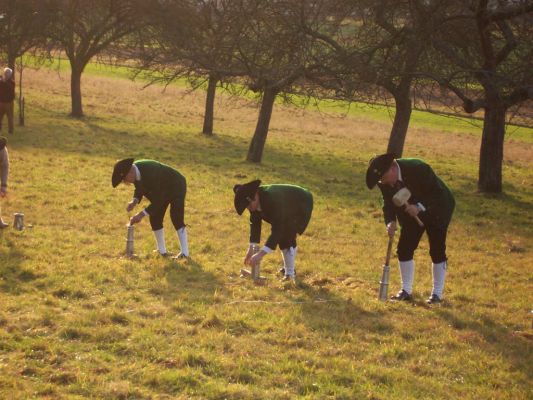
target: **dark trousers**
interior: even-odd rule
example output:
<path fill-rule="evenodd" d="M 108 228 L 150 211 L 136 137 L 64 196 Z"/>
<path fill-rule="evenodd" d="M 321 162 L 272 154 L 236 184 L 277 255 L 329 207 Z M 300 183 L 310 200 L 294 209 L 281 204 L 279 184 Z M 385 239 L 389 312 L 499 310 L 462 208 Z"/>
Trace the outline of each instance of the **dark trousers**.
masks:
<path fill-rule="evenodd" d="M 429 241 L 430 251 L 430 255 L 433 263 L 440 263 L 447 260 L 446 253 L 446 239 L 448 226 L 440 226 L 428 225 L 424 227 L 420 227 L 413 218 L 408 217 L 402 222 L 401 226 L 400 237 L 397 248 L 398 261 L 408 261 L 413 259 L 415 250 L 417 249 L 418 245 L 424 231 L 426 231 Z"/>
<path fill-rule="evenodd" d="M 297 233 L 294 229 L 293 231 L 288 231 L 284 232 L 279 242 L 279 246 L 282 251 L 291 247 L 296 247 L 297 245 L 296 241 Z"/>
<path fill-rule="evenodd" d="M 6 116 L 7 114 L 8 127 L 8 131 L 10 134 L 13 133 L 14 127 L 14 104 L 13 102 L 5 103 L 0 102 L 0 131 L 2 127 L 2 122 L 5 114 Z"/>
<path fill-rule="evenodd" d="M 150 223 L 153 231 L 163 228 L 163 219 L 167 209 L 170 204 L 170 214 L 172 222 L 176 230 L 178 230 L 185 226 L 184 217 L 185 193 L 181 195 L 174 198 L 168 202 L 162 207 L 150 216 Z"/>

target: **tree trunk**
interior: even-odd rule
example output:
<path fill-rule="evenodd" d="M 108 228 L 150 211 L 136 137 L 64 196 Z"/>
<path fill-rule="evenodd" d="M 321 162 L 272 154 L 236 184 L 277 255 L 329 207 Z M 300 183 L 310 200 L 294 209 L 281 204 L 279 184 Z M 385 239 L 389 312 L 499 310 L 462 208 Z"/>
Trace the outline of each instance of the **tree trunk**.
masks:
<path fill-rule="evenodd" d="M 76 67 L 71 63 L 72 67 L 71 78 L 71 99 L 72 107 L 71 116 L 79 118 L 83 116 L 82 102 L 81 89 L 81 76 L 83 69 Z"/>
<path fill-rule="evenodd" d="M 395 115 L 393 124 L 390 135 L 387 149 L 387 153 L 393 153 L 396 158 L 400 158 L 402 155 L 412 110 L 412 104 L 410 96 L 409 86 L 406 90 L 400 90 L 394 93 L 395 101 Z"/>
<path fill-rule="evenodd" d="M 15 76 L 16 59 L 16 56 L 13 52 L 9 51 L 7 57 L 7 61 L 8 67 L 12 69 L 13 73 L 13 80 Z"/>
<path fill-rule="evenodd" d="M 247 157 L 247 161 L 251 162 L 260 163 L 269 128 L 274 102 L 278 92 L 276 89 L 269 88 L 264 90 L 260 111 L 254 135 L 250 144 Z"/>
<path fill-rule="evenodd" d="M 214 106 L 214 103 L 216 91 L 216 85 L 218 80 L 215 76 L 210 76 L 208 81 L 208 85 L 206 97 L 205 112 L 204 117 L 203 130 L 203 134 L 209 136 L 213 135 Z"/>
<path fill-rule="evenodd" d="M 480 192 L 495 193 L 501 193 L 502 189 L 502 173 L 503 153 L 505 129 L 505 122 L 506 108 L 497 100 L 489 103 L 485 110 L 483 129 L 480 152 L 478 189 Z"/>

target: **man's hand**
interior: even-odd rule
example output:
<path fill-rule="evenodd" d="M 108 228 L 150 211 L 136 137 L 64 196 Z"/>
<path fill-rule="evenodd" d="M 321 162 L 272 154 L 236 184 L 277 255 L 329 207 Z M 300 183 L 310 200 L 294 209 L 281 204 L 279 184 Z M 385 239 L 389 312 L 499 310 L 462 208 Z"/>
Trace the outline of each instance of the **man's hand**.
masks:
<path fill-rule="evenodd" d="M 413 217 L 417 216 L 420 210 L 419 209 L 416 205 L 412 204 L 407 204 L 405 207 L 405 212 L 411 216 L 412 217 Z"/>
<path fill-rule="evenodd" d="M 396 230 L 397 224 L 396 226 L 396 221 L 393 221 L 388 223 L 386 228 L 387 230 L 387 232 L 390 237 L 394 236 Z"/>
<path fill-rule="evenodd" d="M 145 215 L 143 211 L 140 212 L 132 217 L 130 220 L 130 225 L 133 225 L 140 222 L 144 217 Z"/>
<path fill-rule="evenodd" d="M 254 246 L 256 245 L 250 245 L 248 249 L 247 253 L 244 260 L 244 264 L 246 265 L 250 265 L 251 259 L 254 254 Z"/>
<path fill-rule="evenodd" d="M 2 197 L 2 198 L 6 196 L 7 194 L 7 188 L 5 187 L 1 187 L 0 190 L 0 197 Z"/>
<path fill-rule="evenodd" d="M 128 203 L 127 208 L 126 207 L 127 212 L 131 212 L 136 205 L 138 204 L 138 200 L 134 198 Z"/>

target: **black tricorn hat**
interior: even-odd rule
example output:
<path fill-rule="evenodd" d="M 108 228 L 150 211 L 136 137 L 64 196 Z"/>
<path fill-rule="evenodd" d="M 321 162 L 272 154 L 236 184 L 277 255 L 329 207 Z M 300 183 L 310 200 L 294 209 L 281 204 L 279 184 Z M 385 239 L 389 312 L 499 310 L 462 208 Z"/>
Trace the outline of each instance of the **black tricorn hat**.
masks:
<path fill-rule="evenodd" d="M 124 159 L 117 162 L 116 162 L 113 170 L 112 179 L 112 186 L 115 187 L 119 184 L 128 173 L 130 170 L 134 160 L 133 158 L 127 158 L 129 159 Z"/>
<path fill-rule="evenodd" d="M 366 175 L 366 184 L 369 189 L 372 189 L 387 171 L 391 166 L 394 159 L 394 154 L 390 153 L 386 153 L 375 157 L 370 160 Z"/>
<path fill-rule="evenodd" d="M 3 137 L 0 136 L 0 150 L 4 149 L 5 145 L 6 147 L 7 142 L 7 138 Z"/>
<path fill-rule="evenodd" d="M 235 209 L 240 216 L 244 211 L 244 210 L 252 200 L 257 190 L 261 183 L 261 180 L 255 180 L 245 184 L 238 184 L 233 187 L 234 194 L 235 194 L 234 203 Z"/>

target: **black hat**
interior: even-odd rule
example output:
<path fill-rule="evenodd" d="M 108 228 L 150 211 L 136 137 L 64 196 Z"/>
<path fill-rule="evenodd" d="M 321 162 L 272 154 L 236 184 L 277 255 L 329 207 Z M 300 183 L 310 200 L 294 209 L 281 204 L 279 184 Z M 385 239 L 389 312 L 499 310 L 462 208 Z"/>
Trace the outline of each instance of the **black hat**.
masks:
<path fill-rule="evenodd" d="M 241 216 L 244 210 L 252 200 L 257 190 L 261 183 L 261 180 L 256 180 L 242 185 L 238 184 L 233 187 L 234 195 L 235 193 L 234 204 L 235 208 L 238 214 Z"/>
<path fill-rule="evenodd" d="M 372 189 L 387 171 L 391 166 L 394 159 L 394 154 L 390 153 L 386 153 L 375 157 L 370 160 L 366 175 L 366 183 L 368 188 Z"/>
<path fill-rule="evenodd" d="M 133 158 L 127 158 L 129 159 L 124 159 L 117 162 L 116 163 L 113 170 L 112 179 L 112 186 L 115 187 L 119 184 L 128 173 L 130 170 L 134 160 Z"/>
<path fill-rule="evenodd" d="M 6 147 L 7 142 L 7 138 L 3 137 L 0 136 L 0 150 L 4 149 L 5 145 Z"/>

